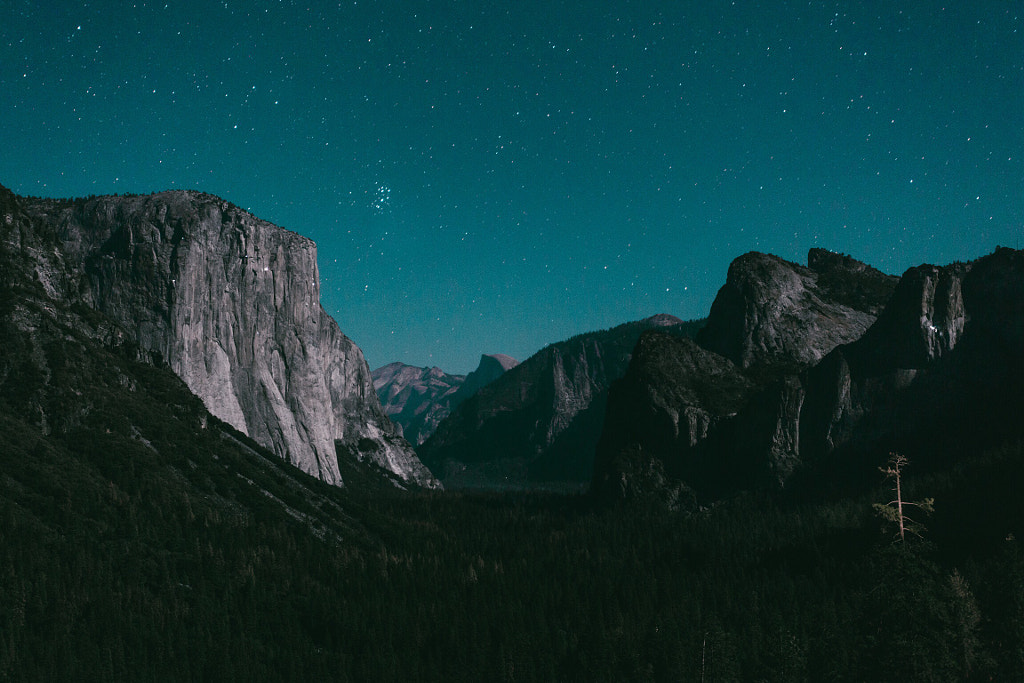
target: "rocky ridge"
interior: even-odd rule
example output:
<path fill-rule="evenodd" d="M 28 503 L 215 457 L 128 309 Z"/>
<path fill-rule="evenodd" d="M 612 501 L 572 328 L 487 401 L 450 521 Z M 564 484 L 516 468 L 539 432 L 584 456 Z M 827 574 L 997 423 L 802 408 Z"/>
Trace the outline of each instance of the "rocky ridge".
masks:
<path fill-rule="evenodd" d="M 93 310 L 112 322 L 103 331 L 108 344 L 130 345 L 140 357 L 169 365 L 202 400 L 211 413 L 312 475 L 340 486 L 339 455 L 375 463 L 410 483 L 431 486 L 437 483 L 382 412 L 362 353 L 320 306 L 316 247 L 311 240 L 262 220 L 217 197 L 187 190 L 150 195 L 63 200 L 23 199 L 5 190 L 1 201 L 3 238 L 8 252 L 39 284 L 55 308 Z"/>
<path fill-rule="evenodd" d="M 373 383 L 384 412 L 396 426 L 400 434 L 415 446 L 421 444 L 448 413 L 451 399 L 465 381 L 465 375 L 449 375 L 436 367 L 422 368 L 394 362 L 372 371 Z"/>
<path fill-rule="evenodd" d="M 772 255 L 752 252 L 736 258 L 729 267 L 726 281 L 713 302 L 707 325 L 701 330 L 698 340 L 703 347 L 727 357 L 743 369 L 774 367 L 798 367 L 815 363 L 836 346 L 859 338 L 874 321 L 891 292 L 896 280 L 850 257 L 819 249 L 809 251 L 807 267 L 792 263 Z"/>
<path fill-rule="evenodd" d="M 909 452 L 928 450 L 939 452 L 969 436 L 972 447 L 1017 429 L 1024 402 L 1024 289 L 1024 252 L 1000 248 L 992 254 L 972 262 L 945 266 L 923 265 L 907 270 L 878 322 L 859 340 L 837 348 L 806 374 L 806 408 L 802 414 L 800 435 L 808 459 L 835 452 L 860 451 L 887 445 Z"/>
<path fill-rule="evenodd" d="M 707 498 L 738 487 L 783 485 L 796 466 L 799 452 L 799 414 L 804 399 L 799 374 L 839 345 L 856 340 L 870 327 L 890 296 L 897 280 L 849 257 L 814 248 L 805 267 L 768 254 L 748 253 L 734 260 L 704 328 L 697 334 L 696 343 L 656 338 L 656 332 L 644 336 L 624 378 L 612 387 L 608 413 L 597 454 L 593 489 L 611 498 L 655 497 L 678 505 L 680 486 Z"/>
<path fill-rule="evenodd" d="M 550 345 L 487 385 L 451 413 L 428 440 L 417 449 L 422 460 L 447 486 L 489 488 L 584 487 L 593 472 L 593 455 L 605 413 L 608 386 L 624 373 L 639 335 L 648 329 L 665 329 L 681 335 L 691 333 L 694 327 L 672 316 L 660 315 L 600 332 L 579 335 L 566 341 Z"/>
<path fill-rule="evenodd" d="M 416 446 L 421 445 L 433 432 L 441 421 L 456 407 L 483 387 L 517 364 L 516 360 L 502 354 L 484 354 L 481 358 L 478 368 L 467 375 L 448 374 L 436 367 L 422 368 L 395 362 L 374 370 L 372 374 L 375 389 L 385 412 L 406 439 Z"/>
<path fill-rule="evenodd" d="M 746 255 L 736 260 L 697 344 L 681 348 L 666 340 L 643 339 L 624 379 L 613 387 L 594 480 L 594 491 L 611 498 L 654 498 L 670 506 L 685 507 L 743 488 L 801 488 L 806 491 L 871 482 L 890 450 L 899 450 L 926 467 L 968 449 L 1020 434 L 1019 415 L 1024 408 L 1024 262 L 1024 252 L 1002 249 L 975 262 L 910 268 L 898 281 L 842 256 L 812 250 L 808 269 L 763 255 Z M 723 392 L 710 397 L 702 389 L 713 376 Z M 696 358 L 707 364 L 717 356 L 717 363 L 700 371 Z M 687 430 L 673 416 L 688 416 Z M 822 320 L 838 320 L 831 330 Z"/>

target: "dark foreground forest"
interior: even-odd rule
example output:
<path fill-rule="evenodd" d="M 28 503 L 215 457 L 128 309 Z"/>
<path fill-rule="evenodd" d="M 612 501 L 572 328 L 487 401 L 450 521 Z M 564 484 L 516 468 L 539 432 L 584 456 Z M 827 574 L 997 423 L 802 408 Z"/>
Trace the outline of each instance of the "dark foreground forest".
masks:
<path fill-rule="evenodd" d="M 936 503 L 923 540 L 898 545 L 870 506 L 890 496 L 884 484 L 860 497 L 818 503 L 739 497 L 697 514 L 675 515 L 656 510 L 596 508 L 583 497 L 386 492 L 356 493 L 363 472 L 348 470 L 349 490 L 335 489 L 261 456 L 247 445 L 211 430 L 208 442 L 178 442 L 174 428 L 152 431 L 148 444 L 117 434 L 83 428 L 66 439 L 45 439 L 5 417 L 0 542 L 0 680 L 338 680 L 465 681 L 1024 680 L 1024 550 L 1017 539 L 1024 516 L 1016 495 L 1024 458 L 1020 443 L 974 458 L 969 466 L 905 480 L 906 497 L 934 496 Z M 146 416 L 134 414 L 120 424 L 148 424 Z"/>

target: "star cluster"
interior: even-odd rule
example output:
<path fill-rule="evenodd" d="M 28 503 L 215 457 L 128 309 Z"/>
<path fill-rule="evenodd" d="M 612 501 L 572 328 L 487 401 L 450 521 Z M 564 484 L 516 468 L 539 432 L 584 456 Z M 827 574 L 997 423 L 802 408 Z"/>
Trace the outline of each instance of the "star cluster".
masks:
<path fill-rule="evenodd" d="M 466 372 L 482 353 L 503 352 L 523 359 L 550 341 L 665 311 L 687 319 L 705 315 L 732 258 L 751 249 L 801 261 L 813 245 L 843 251 L 894 274 L 921 261 L 941 263 L 978 257 L 998 245 L 1021 246 L 1024 212 L 1024 7 L 1002 0 L 972 2 L 690 2 L 446 1 L 297 3 L 288 1 L 46 3 L 16 0 L 0 8 L 0 182 L 23 194 L 58 196 L 196 188 L 217 194 L 318 242 L 324 305 L 376 366 L 395 360 Z"/>

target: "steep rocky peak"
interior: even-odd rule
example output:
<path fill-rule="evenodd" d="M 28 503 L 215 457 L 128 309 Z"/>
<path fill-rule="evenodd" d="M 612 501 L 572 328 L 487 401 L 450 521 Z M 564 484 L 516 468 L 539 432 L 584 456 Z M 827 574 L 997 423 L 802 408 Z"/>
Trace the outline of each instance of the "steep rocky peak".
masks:
<path fill-rule="evenodd" d="M 502 354 L 482 354 L 478 366 L 466 379 L 472 378 L 476 381 L 484 384 L 488 383 L 519 364 L 517 360 L 509 356 Z"/>
<path fill-rule="evenodd" d="M 951 352 L 958 342 L 968 320 L 963 293 L 964 281 L 972 268 L 972 264 L 957 263 L 942 267 L 926 264 L 908 269 L 901 278 L 886 308 L 866 336 L 862 347 L 880 356 L 873 364 L 891 367 L 918 368 Z"/>
<path fill-rule="evenodd" d="M 316 248 L 311 240 L 262 220 L 222 199 L 196 191 L 173 191 L 141 196 L 109 196 L 70 200 L 20 200 L 35 232 L 54 236 L 57 258 L 33 253 L 38 278 L 51 297 L 88 305 L 115 321 L 144 357 L 167 363 L 205 403 L 210 412 L 308 472 L 328 482 L 341 483 L 336 452 L 373 461 L 409 481 L 431 484 L 432 478 L 381 411 L 363 355 L 320 306 Z"/>
<path fill-rule="evenodd" d="M 866 331 L 888 299 L 897 280 L 849 257 L 817 249 L 809 253 L 810 268 L 771 255 L 752 251 L 739 257 L 730 264 L 726 281 L 713 302 L 707 324 L 697 338 L 701 345 L 728 358 L 743 368 L 776 366 L 804 366 L 816 362 L 837 345 L 853 341 Z"/>

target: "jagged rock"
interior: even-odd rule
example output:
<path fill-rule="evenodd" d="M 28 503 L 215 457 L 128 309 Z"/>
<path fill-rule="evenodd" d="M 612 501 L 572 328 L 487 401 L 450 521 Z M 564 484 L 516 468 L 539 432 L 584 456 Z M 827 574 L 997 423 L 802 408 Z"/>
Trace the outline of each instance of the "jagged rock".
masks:
<path fill-rule="evenodd" d="M 876 319 L 898 280 L 849 257 L 818 249 L 809 251 L 807 268 L 771 255 L 751 252 L 734 260 L 728 271 L 727 280 L 713 303 L 707 324 L 697 338 L 701 345 L 726 357 L 744 369 L 795 370 L 815 363 L 836 346 L 858 339 Z"/>
<path fill-rule="evenodd" d="M 420 445 L 433 433 L 437 426 L 454 408 L 519 362 L 504 354 L 484 354 L 481 358 L 478 368 L 466 376 L 448 374 L 436 367 L 420 368 L 399 363 L 392 363 L 372 372 L 374 386 L 385 412 L 396 425 L 403 436 L 416 446 Z"/>
<path fill-rule="evenodd" d="M 806 395 L 799 373 L 840 344 L 857 339 L 868 329 L 891 295 L 897 280 L 851 257 L 820 249 L 811 249 L 807 268 L 771 255 L 750 252 L 732 261 L 726 283 L 715 298 L 707 324 L 697 335 L 697 344 L 644 337 L 625 380 L 613 388 L 593 488 L 613 497 L 616 490 L 607 483 L 620 478 L 623 470 L 649 472 L 635 463 L 622 467 L 621 454 L 661 461 L 667 480 L 682 479 L 690 490 L 707 497 L 738 487 L 782 487 L 800 465 L 800 417 Z M 651 419 L 652 414 L 661 416 L 660 423 Z"/>
<path fill-rule="evenodd" d="M 320 306 L 316 248 L 311 240 L 262 220 L 212 195 L 178 190 L 146 196 L 100 197 L 74 201 L 21 199 L 7 193 L 4 205 L 5 240 L 34 267 L 36 278 L 51 299 L 96 310 L 116 322 L 113 343 L 130 343 L 151 360 L 167 363 L 203 401 L 210 412 L 304 470 L 330 483 L 341 484 L 337 455 L 367 459 L 399 475 L 405 481 L 430 486 L 436 483 L 381 410 L 363 354 Z"/>
<path fill-rule="evenodd" d="M 1024 361 L 1020 349 L 1024 348 L 1024 252 L 1004 249 L 970 263 L 958 263 L 943 267 L 924 265 L 906 271 L 883 314 L 861 340 L 839 347 L 808 373 L 806 406 L 800 418 L 804 459 L 814 459 L 838 450 L 862 452 L 895 448 L 914 453 L 943 448 L 965 434 L 977 444 L 1019 422 L 1019 410 L 1024 402 Z"/>
<path fill-rule="evenodd" d="M 437 425 L 450 411 L 451 400 L 465 381 L 464 375 L 450 375 L 435 367 L 421 368 L 395 362 L 373 371 L 373 382 L 383 409 L 404 437 L 414 445 L 419 445 L 433 432 Z"/>
<path fill-rule="evenodd" d="M 608 386 L 625 373 L 634 345 L 642 332 L 649 329 L 676 329 L 680 335 L 692 330 L 673 317 L 661 315 L 601 332 L 586 334 L 549 346 L 507 372 L 459 406 L 438 427 L 433 436 L 418 449 L 421 458 L 447 486 L 465 486 L 489 488 L 538 486 L 542 482 L 572 487 L 586 486 L 593 473 L 593 456 L 604 417 Z"/>
<path fill-rule="evenodd" d="M 1024 395 L 1024 252 L 1003 249 L 971 263 L 940 267 L 925 265 L 907 270 L 890 295 L 890 279 L 846 257 L 813 250 L 808 260 L 815 268 L 802 270 L 775 258 L 749 254 L 735 261 L 708 325 L 711 331 L 697 336 L 703 346 L 731 353 L 748 385 L 727 390 L 737 403 L 716 409 L 700 397 L 700 387 L 723 369 L 700 369 L 692 345 L 644 336 L 625 380 L 613 386 L 594 489 L 608 496 L 654 483 L 670 493 L 679 484 L 702 500 L 743 488 L 796 486 L 799 490 L 820 492 L 876 482 L 878 466 L 892 449 L 908 454 L 923 468 L 971 449 L 1021 437 Z M 812 359 L 863 322 L 865 315 L 876 320 L 858 339 L 833 347 L 817 364 Z M 823 312 L 842 321 L 839 334 L 824 333 Z M 769 304 L 775 295 L 783 302 L 776 308 Z M 635 482 L 621 479 L 635 473 Z"/>

